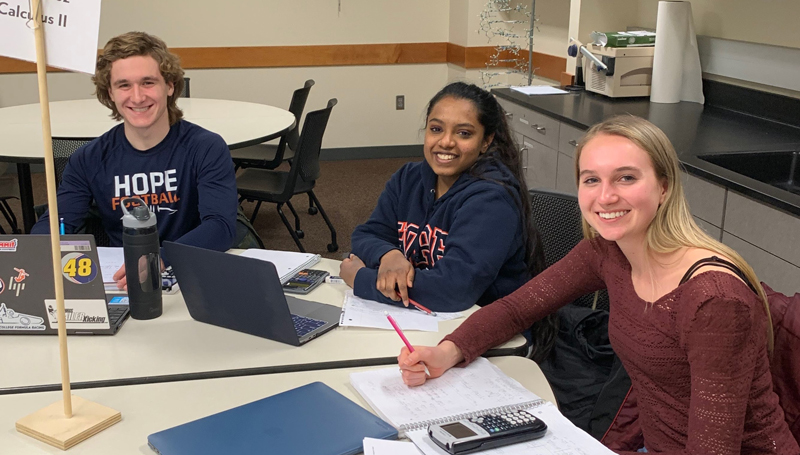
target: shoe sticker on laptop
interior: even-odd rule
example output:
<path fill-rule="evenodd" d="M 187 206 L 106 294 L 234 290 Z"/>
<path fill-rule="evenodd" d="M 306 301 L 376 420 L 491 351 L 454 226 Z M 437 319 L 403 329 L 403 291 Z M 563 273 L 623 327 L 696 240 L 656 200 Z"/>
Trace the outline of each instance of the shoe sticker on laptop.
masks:
<path fill-rule="evenodd" d="M 40 317 L 21 313 L 18 313 L 12 309 L 7 307 L 5 303 L 0 303 L 0 330 L 19 331 L 27 330 L 34 331 L 38 331 L 45 330 L 44 319 Z"/>
<path fill-rule="evenodd" d="M 107 329 L 110 327 L 107 313 L 107 305 L 105 299 L 66 299 L 64 300 L 67 329 Z M 49 324 L 52 329 L 57 329 L 58 320 L 56 311 L 57 305 L 55 299 L 45 299 L 45 307 L 47 311 Z"/>
<path fill-rule="evenodd" d="M 12 275 L 9 279 L 9 283 L 11 291 L 15 293 L 16 297 L 19 297 L 20 292 L 24 290 L 26 285 L 24 281 L 29 275 L 25 270 L 15 267 L 13 269 L 17 272 L 16 276 Z"/>

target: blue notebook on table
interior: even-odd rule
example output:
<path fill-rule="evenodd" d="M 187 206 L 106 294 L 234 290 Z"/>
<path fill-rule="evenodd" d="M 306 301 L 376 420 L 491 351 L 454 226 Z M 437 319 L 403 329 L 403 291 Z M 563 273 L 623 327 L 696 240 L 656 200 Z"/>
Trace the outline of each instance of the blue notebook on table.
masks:
<path fill-rule="evenodd" d="M 152 449 L 162 455 L 261 454 L 343 455 L 361 453 L 363 438 L 397 439 L 397 429 L 319 381 L 310 384 L 162 431 L 148 436 L 148 443 Z"/>

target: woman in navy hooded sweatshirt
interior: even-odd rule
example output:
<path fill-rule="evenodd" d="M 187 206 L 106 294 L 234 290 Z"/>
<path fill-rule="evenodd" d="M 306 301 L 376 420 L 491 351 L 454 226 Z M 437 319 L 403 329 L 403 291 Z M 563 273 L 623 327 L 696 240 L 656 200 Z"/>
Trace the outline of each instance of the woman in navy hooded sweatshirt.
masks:
<path fill-rule="evenodd" d="M 370 219 L 356 228 L 352 235 L 352 254 L 341 265 L 340 275 L 353 290 L 356 296 L 386 303 L 407 306 L 409 297 L 434 311 L 451 312 L 465 310 L 475 304 L 485 305 L 512 292 L 541 270 L 543 258 L 537 234 L 531 223 L 530 204 L 521 163 L 520 152 L 513 138 L 503 109 L 490 93 L 474 85 L 458 82 L 446 86 L 432 98 L 427 109 L 424 145 L 424 161 L 408 163 L 395 173 L 387 184 Z"/>

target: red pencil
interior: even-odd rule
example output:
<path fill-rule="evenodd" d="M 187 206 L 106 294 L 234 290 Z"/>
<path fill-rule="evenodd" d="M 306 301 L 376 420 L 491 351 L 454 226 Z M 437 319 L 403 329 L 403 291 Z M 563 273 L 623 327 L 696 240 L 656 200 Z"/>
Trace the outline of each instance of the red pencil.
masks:
<path fill-rule="evenodd" d="M 432 311 L 414 300 L 410 298 L 408 300 L 411 305 L 412 305 L 419 310 L 433 316 L 437 316 L 437 313 Z M 397 296 L 401 298 L 402 300 L 402 297 L 398 290 L 397 292 Z"/>
<path fill-rule="evenodd" d="M 412 353 L 415 351 L 414 349 L 396 322 L 388 312 L 384 312 L 387 318 L 394 329 L 401 338 L 410 352 Z M 427 375 L 431 376 L 427 367 L 423 362 L 423 366 Z"/>

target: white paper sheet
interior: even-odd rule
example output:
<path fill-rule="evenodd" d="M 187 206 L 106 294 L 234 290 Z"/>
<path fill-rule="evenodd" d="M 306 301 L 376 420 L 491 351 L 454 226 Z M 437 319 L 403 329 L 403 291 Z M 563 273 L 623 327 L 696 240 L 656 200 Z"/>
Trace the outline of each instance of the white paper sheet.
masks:
<path fill-rule="evenodd" d="M 363 449 L 364 455 L 421 455 L 421 452 L 418 450 L 413 442 L 397 441 L 393 441 L 370 438 L 364 438 L 363 443 Z"/>
<path fill-rule="evenodd" d="M 551 86 L 545 85 L 534 85 L 532 86 L 517 86 L 511 87 L 511 89 L 528 95 L 542 95 L 565 94 L 569 92 Z"/>
<path fill-rule="evenodd" d="M 386 317 L 387 312 L 394 318 L 402 330 L 438 331 L 438 322 L 462 317 L 462 313 L 437 313 L 436 317 L 412 308 L 402 308 L 364 299 L 354 296 L 352 290 L 348 290 L 345 295 L 340 326 L 368 327 L 394 330 Z"/>
<path fill-rule="evenodd" d="M 121 268 L 124 263 L 124 255 L 122 247 L 97 247 L 98 257 L 100 263 L 102 279 L 104 283 L 115 283 L 112 276 Z"/>

